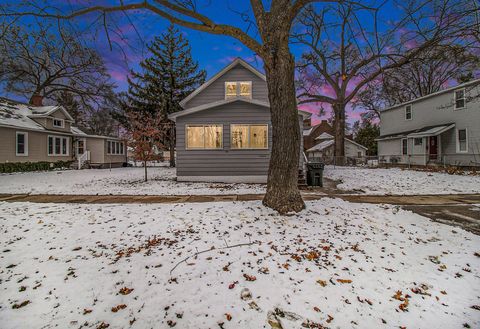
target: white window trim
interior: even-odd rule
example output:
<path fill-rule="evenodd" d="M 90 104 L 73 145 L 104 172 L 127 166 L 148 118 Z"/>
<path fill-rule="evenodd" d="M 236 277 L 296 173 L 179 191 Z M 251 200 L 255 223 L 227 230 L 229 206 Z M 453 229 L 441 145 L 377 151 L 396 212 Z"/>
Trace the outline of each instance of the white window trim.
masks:
<path fill-rule="evenodd" d="M 237 98 L 241 98 L 239 97 L 251 99 L 253 98 L 253 96 L 252 81 L 225 81 L 224 86 L 224 96 L 226 100 L 228 99 Z M 248 96 L 241 96 L 240 93 L 240 86 L 242 83 L 251 85 L 250 86 L 250 95 Z M 236 96 L 227 96 L 227 84 L 231 84 L 234 83 L 236 84 Z"/>
<path fill-rule="evenodd" d="M 413 118 L 413 106 L 410 104 L 409 104 L 405 106 L 404 111 L 404 119 L 407 121 L 411 121 Z M 410 107 L 410 119 L 407 118 L 407 108 Z"/>
<path fill-rule="evenodd" d="M 401 138 L 400 143 L 401 149 L 400 147 L 400 152 L 402 156 L 405 156 L 409 154 L 408 150 L 409 152 L 408 138 Z M 404 139 L 406 142 L 406 147 L 407 145 L 406 150 L 407 148 L 406 153 L 405 155 L 403 152 L 403 143 Z"/>
<path fill-rule="evenodd" d="M 16 156 L 28 156 L 28 133 L 26 132 L 16 132 L 15 150 Z M 18 135 L 24 135 L 24 153 L 18 153 Z"/>
<path fill-rule="evenodd" d="M 125 145 L 123 141 L 107 140 L 106 148 L 107 150 L 107 155 L 121 156 L 125 154 Z M 114 143 L 118 144 L 119 153 L 116 153 L 112 152 L 113 150 L 112 146 Z M 108 152 L 108 143 L 110 143 L 110 152 Z"/>
<path fill-rule="evenodd" d="M 224 140 L 223 142 L 224 136 L 224 125 L 220 123 L 196 124 L 192 123 L 190 124 L 185 124 L 185 130 L 184 134 L 185 138 L 185 150 L 201 150 L 199 151 L 206 150 L 223 150 L 224 148 Z M 203 126 L 204 129 L 207 126 L 220 126 L 221 128 L 221 144 L 219 148 L 195 148 L 188 147 L 188 127 L 191 127 L 189 126 L 198 127 Z"/>
<path fill-rule="evenodd" d="M 265 123 L 266 124 L 256 123 L 237 123 L 233 124 L 230 124 L 230 149 L 233 150 L 268 150 L 269 148 L 269 124 Z M 248 126 L 248 136 L 247 134 L 248 145 L 250 145 L 250 126 L 266 126 L 267 128 L 267 141 L 266 139 L 267 144 L 266 148 L 250 148 L 252 147 L 244 148 L 233 148 L 232 145 L 232 141 L 233 137 L 232 132 L 232 126 L 236 126 L 234 125 L 243 126 Z"/>
<path fill-rule="evenodd" d="M 47 135 L 47 155 L 50 156 L 54 156 L 63 157 L 70 156 L 70 138 L 66 136 L 58 135 Z M 61 138 L 60 149 L 61 152 L 63 148 L 63 142 L 65 138 L 66 144 L 66 154 L 61 153 L 57 154 L 55 151 L 55 138 Z M 50 136 L 52 139 L 53 137 L 53 145 L 52 149 L 53 153 L 49 153 L 49 149 L 48 145 Z"/>
<path fill-rule="evenodd" d="M 462 129 L 458 129 L 457 127 L 456 132 L 456 152 L 459 153 L 468 153 L 468 129 L 466 128 Z M 465 130 L 466 143 L 466 150 L 460 150 L 460 149 L 459 131 L 460 130 Z"/>
<path fill-rule="evenodd" d="M 466 90 L 465 88 L 462 88 L 454 90 L 454 110 L 461 110 L 466 109 L 467 105 L 466 107 Z M 464 105 L 463 107 L 456 107 L 457 100 L 456 95 L 456 93 L 459 91 L 463 91 L 463 95 Z"/>
<path fill-rule="evenodd" d="M 56 118 L 52 118 L 52 126 L 56 128 L 64 128 L 65 126 L 65 121 L 64 119 Z M 61 122 L 61 126 L 55 125 L 55 121 L 57 120 Z"/>

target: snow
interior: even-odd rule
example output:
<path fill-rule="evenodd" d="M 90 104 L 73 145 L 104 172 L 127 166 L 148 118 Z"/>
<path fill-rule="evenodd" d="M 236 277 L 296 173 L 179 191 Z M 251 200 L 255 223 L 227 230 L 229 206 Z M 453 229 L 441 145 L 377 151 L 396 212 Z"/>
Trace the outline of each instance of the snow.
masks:
<path fill-rule="evenodd" d="M 336 180 L 341 180 L 341 184 L 337 186 L 339 189 L 358 192 L 359 191 L 369 194 L 415 195 L 422 194 L 453 194 L 480 193 L 480 176 L 468 175 L 451 175 L 446 173 L 419 171 L 405 169 L 395 168 L 386 169 L 382 168 L 373 168 L 325 166 L 324 177 Z"/>
<path fill-rule="evenodd" d="M 77 194 L 96 195 L 120 194 L 127 195 L 200 195 L 265 193 L 265 185 L 255 184 L 233 184 L 176 182 L 175 168 L 160 167 L 148 168 L 149 182 L 143 182 L 144 168 L 128 168 L 100 169 L 71 170 L 44 172 L 32 172 L 8 174 L 0 174 L 0 193 L 60 194 L 73 195 Z"/>
<path fill-rule="evenodd" d="M 167 328 L 175 322 L 177 328 L 270 328 L 266 321 L 280 319 L 284 328 L 299 328 L 308 321 L 332 328 L 459 328 L 466 324 L 473 328 L 480 326 L 479 311 L 471 307 L 479 304 L 480 286 L 480 258 L 474 254 L 480 251 L 480 237 L 453 227 L 432 222 L 425 218 L 393 206 L 354 204 L 337 199 L 307 202 L 307 210 L 293 216 L 281 216 L 255 202 L 154 205 L 107 205 L 0 203 L 0 322 L 3 329 L 41 327 L 97 328 L 103 323 L 111 328 Z M 401 310 L 404 300 L 405 294 L 409 294 L 407 307 Z M 121 295 L 121 288 L 134 289 L 129 294 Z M 198 255 L 177 263 L 196 252 L 208 250 Z"/>

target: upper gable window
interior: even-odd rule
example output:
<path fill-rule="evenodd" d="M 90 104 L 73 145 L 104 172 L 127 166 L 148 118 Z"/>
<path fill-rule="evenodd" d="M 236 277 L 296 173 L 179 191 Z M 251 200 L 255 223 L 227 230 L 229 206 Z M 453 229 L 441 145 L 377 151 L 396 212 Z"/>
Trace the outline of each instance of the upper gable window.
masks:
<path fill-rule="evenodd" d="M 252 82 L 250 81 L 241 81 L 239 82 L 225 82 L 225 99 L 233 98 L 238 97 L 243 97 L 252 98 Z"/>
<path fill-rule="evenodd" d="M 405 108 L 405 120 L 411 120 L 412 118 L 412 105 L 407 105 Z"/>
<path fill-rule="evenodd" d="M 53 126 L 56 127 L 60 128 L 64 128 L 64 120 L 62 119 L 53 119 Z"/>
<path fill-rule="evenodd" d="M 461 109 L 465 108 L 465 89 L 459 89 L 461 90 L 457 90 L 454 92 L 455 102 L 455 110 Z"/>

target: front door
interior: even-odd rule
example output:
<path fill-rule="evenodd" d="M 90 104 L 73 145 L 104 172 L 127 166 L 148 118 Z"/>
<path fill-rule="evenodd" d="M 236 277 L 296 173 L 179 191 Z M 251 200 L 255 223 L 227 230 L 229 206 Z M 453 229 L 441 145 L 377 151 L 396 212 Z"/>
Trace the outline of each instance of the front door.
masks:
<path fill-rule="evenodd" d="M 437 160 L 438 156 L 438 136 L 430 136 L 429 139 L 429 159 L 432 160 Z"/>
<path fill-rule="evenodd" d="M 86 140 L 84 139 L 78 139 L 76 142 L 76 152 L 77 158 L 78 158 L 84 154 L 86 149 Z"/>

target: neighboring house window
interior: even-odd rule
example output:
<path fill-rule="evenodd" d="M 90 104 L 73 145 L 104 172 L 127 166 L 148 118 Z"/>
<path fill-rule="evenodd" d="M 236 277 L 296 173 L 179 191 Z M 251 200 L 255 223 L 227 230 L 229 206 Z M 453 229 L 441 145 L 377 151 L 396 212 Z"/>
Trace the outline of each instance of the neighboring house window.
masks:
<path fill-rule="evenodd" d="M 64 126 L 64 120 L 62 119 L 53 119 L 53 126 L 56 127 L 63 128 Z"/>
<path fill-rule="evenodd" d="M 457 132 L 457 148 L 458 152 L 467 152 L 468 150 L 467 131 L 466 129 L 458 129 Z"/>
<path fill-rule="evenodd" d="M 69 154 L 69 141 L 68 143 L 69 138 L 67 137 L 55 136 L 48 136 L 48 155 L 51 156 L 68 156 Z"/>
<path fill-rule="evenodd" d="M 465 89 L 460 89 L 462 90 L 457 90 L 454 92 L 455 100 L 455 110 L 461 109 L 465 108 Z"/>
<path fill-rule="evenodd" d="M 414 141 L 414 145 L 417 146 L 421 146 L 423 143 L 423 139 L 421 138 L 415 138 Z"/>
<path fill-rule="evenodd" d="M 223 146 L 223 125 L 218 125 L 213 124 L 209 125 L 186 125 L 186 149 L 221 149 Z"/>
<path fill-rule="evenodd" d="M 107 154 L 110 155 L 123 155 L 124 153 L 124 144 L 123 142 L 115 141 L 107 141 Z"/>
<path fill-rule="evenodd" d="M 266 124 L 264 125 L 231 125 L 231 149 L 268 149 L 268 125 Z"/>
<path fill-rule="evenodd" d="M 244 81 L 242 82 L 225 82 L 225 99 L 233 98 L 238 97 L 245 97 L 252 98 L 252 82 L 250 81 Z"/>
<path fill-rule="evenodd" d="M 406 139 L 402 139 L 402 155 L 407 155 L 408 153 L 408 140 Z"/>
<path fill-rule="evenodd" d="M 405 120 L 411 120 L 412 118 L 412 105 L 407 105 L 405 108 Z"/>
<path fill-rule="evenodd" d="M 28 133 L 24 132 L 16 132 L 16 156 L 28 156 Z"/>

